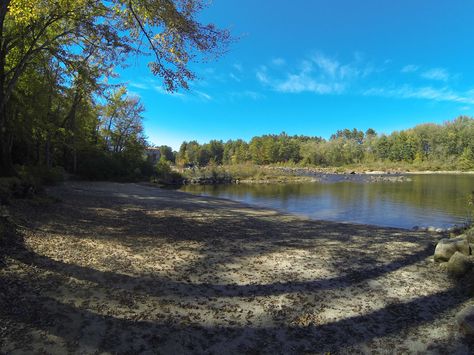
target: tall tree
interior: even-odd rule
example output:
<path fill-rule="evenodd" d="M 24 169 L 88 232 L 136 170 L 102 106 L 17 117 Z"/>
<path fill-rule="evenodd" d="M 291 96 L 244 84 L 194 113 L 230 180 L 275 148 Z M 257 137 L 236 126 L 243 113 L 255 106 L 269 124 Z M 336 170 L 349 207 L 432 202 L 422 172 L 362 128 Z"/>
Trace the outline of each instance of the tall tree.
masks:
<path fill-rule="evenodd" d="M 0 5 L 0 174 L 6 175 L 12 172 L 11 149 L 14 138 L 11 97 L 20 79 L 31 64 L 44 53 L 49 53 L 66 68 L 79 62 L 92 68 L 104 63 L 106 58 L 104 75 L 110 74 L 113 66 L 124 60 L 128 53 L 149 53 L 155 57 L 149 64 L 152 73 L 161 77 L 167 90 L 173 91 L 180 87 L 187 88 L 188 81 L 194 79 L 194 74 L 188 66 L 198 55 L 219 55 L 229 41 L 229 31 L 220 30 L 212 24 L 202 24 L 196 19 L 196 15 L 205 5 L 205 0 L 114 0 L 108 1 L 86 0 L 3 0 Z"/>

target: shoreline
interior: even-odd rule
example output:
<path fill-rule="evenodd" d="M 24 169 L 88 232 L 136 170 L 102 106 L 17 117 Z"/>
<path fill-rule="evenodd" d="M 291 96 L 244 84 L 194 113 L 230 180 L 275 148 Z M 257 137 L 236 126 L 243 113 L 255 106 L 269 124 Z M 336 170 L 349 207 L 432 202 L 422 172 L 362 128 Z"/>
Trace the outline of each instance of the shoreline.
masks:
<path fill-rule="evenodd" d="M 438 171 L 422 170 L 418 171 L 398 170 L 386 170 L 346 169 L 342 172 L 335 168 L 292 167 L 268 166 L 252 166 L 251 169 L 256 169 L 253 176 L 252 175 L 244 177 L 240 176 L 239 172 L 233 172 L 231 167 L 221 167 L 223 176 L 213 177 L 208 177 L 209 173 L 203 172 L 192 177 L 185 177 L 182 181 L 181 185 L 210 185 L 233 184 L 283 184 L 287 183 L 332 182 L 346 181 L 367 182 L 396 182 L 411 181 L 410 175 L 474 175 L 474 171 Z"/>

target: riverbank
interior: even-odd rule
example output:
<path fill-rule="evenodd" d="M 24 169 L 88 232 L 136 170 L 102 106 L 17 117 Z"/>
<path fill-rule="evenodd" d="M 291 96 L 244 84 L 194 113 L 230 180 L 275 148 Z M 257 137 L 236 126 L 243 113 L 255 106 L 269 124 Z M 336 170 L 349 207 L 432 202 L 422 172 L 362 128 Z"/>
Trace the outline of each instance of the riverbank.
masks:
<path fill-rule="evenodd" d="M 317 167 L 279 166 L 260 166 L 248 164 L 243 164 L 239 165 L 229 165 L 198 168 L 177 169 L 176 171 L 182 176 L 181 184 L 187 184 L 210 185 L 243 183 L 246 184 L 276 184 L 295 183 L 318 182 L 337 182 L 344 181 L 367 182 L 398 182 L 411 181 L 410 175 L 444 174 L 463 175 L 474 175 L 474 171 L 414 171 L 399 169 L 371 170 L 366 167 L 359 166 L 355 167 L 333 167 L 329 168 Z"/>
<path fill-rule="evenodd" d="M 459 333 L 454 318 L 456 313 L 469 302 L 469 295 L 443 272 L 438 270 L 432 260 L 434 247 L 440 236 L 427 233 L 369 226 L 314 221 L 265 209 L 254 208 L 231 201 L 197 196 L 135 184 L 70 182 L 49 190 L 50 195 L 62 201 L 38 206 L 23 200 L 10 207 L 20 240 L 8 246 L 0 272 L 0 352 L 91 353 L 97 352 L 230 353 L 313 353 L 408 352 L 468 353 L 474 346 Z"/>

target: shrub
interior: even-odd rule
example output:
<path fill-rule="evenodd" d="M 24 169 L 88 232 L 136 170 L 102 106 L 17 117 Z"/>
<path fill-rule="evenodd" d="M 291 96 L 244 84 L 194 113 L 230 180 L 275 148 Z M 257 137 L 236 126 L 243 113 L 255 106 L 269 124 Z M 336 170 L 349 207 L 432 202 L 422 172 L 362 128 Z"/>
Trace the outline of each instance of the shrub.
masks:
<path fill-rule="evenodd" d="M 81 152 L 79 156 L 78 171 L 78 175 L 86 179 L 95 180 L 107 180 L 130 181 L 136 181 L 153 175 L 153 165 L 141 156 L 122 153 L 112 153 L 97 149 L 89 149 Z"/>
<path fill-rule="evenodd" d="M 183 178 L 181 174 L 172 170 L 170 164 L 163 155 L 158 162 L 155 167 L 155 172 L 158 182 L 165 184 L 171 184 L 173 185 L 182 183 Z"/>
<path fill-rule="evenodd" d="M 45 166 L 21 166 L 17 168 L 17 172 L 20 178 L 23 182 L 32 184 L 38 189 L 44 185 L 52 185 L 64 181 L 64 176 L 65 172 L 63 168 L 58 166 L 56 167 L 49 168 Z"/>
<path fill-rule="evenodd" d="M 27 179 L 21 179 L 18 177 L 9 177 L 5 178 L 0 178 L 0 204 L 9 204 L 12 198 L 20 198 L 31 197 L 37 192 L 41 190 L 41 185 L 29 178 Z"/>

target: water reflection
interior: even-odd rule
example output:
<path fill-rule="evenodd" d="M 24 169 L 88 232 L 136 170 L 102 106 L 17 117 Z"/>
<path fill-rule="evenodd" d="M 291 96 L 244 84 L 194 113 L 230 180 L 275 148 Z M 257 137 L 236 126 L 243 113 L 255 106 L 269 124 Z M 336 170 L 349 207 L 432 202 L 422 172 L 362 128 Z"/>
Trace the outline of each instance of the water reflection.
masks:
<path fill-rule="evenodd" d="M 371 183 L 351 182 L 260 185 L 262 184 L 248 185 L 195 186 L 184 186 L 183 190 L 194 193 L 226 198 L 251 204 L 303 215 L 316 219 L 369 224 L 407 228 L 415 226 L 425 227 L 432 226 L 444 228 L 465 223 L 468 217 L 467 198 L 474 189 L 474 175 L 414 175 L 411 182 L 375 182 Z"/>

